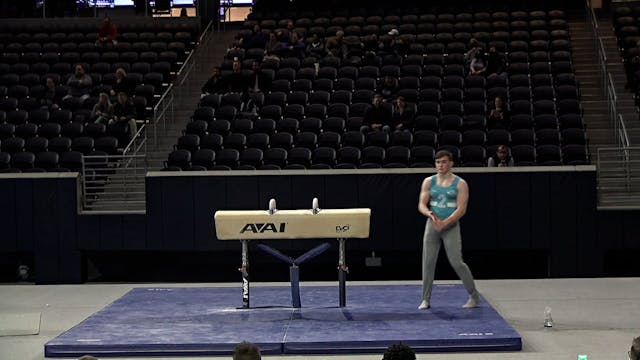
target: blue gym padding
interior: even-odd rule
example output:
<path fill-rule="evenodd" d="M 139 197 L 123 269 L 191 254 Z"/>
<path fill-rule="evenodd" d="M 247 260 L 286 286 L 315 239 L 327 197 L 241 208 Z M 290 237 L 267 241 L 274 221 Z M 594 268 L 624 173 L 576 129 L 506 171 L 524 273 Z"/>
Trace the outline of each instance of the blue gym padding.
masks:
<path fill-rule="evenodd" d="M 288 286 L 266 287 L 251 287 L 251 309 L 238 309 L 242 304 L 241 287 L 193 288 L 136 288 L 66 332 L 45 344 L 45 357 L 77 357 L 89 353 L 95 356 L 131 356 L 230 355 L 236 343 L 246 340 L 258 344 L 264 354 L 293 354 L 382 353 L 388 345 L 401 341 L 412 346 L 417 352 L 470 351 L 513 351 L 521 349 L 521 337 L 483 298 L 480 307 L 473 309 L 460 308 L 468 296 L 462 285 L 435 285 L 430 310 L 418 310 L 422 287 L 415 285 L 352 285 L 347 288 L 348 306 L 340 309 L 338 302 L 338 285 L 332 286 L 301 286 L 302 308 L 294 309 L 290 304 L 290 290 Z"/>

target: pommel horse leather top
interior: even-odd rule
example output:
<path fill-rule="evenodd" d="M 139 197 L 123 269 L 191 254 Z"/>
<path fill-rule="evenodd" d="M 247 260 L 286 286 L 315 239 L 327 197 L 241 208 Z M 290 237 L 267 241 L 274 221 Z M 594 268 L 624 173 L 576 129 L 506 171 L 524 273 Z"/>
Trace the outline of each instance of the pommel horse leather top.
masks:
<path fill-rule="evenodd" d="M 216 233 L 218 240 L 261 239 L 293 239 L 316 238 L 369 238 L 370 215 L 371 210 L 367 208 L 352 208 L 350 209 L 322 209 L 316 212 L 312 209 L 306 210 L 277 210 L 271 214 L 269 210 L 246 210 L 236 211 L 220 210 L 215 213 Z"/>

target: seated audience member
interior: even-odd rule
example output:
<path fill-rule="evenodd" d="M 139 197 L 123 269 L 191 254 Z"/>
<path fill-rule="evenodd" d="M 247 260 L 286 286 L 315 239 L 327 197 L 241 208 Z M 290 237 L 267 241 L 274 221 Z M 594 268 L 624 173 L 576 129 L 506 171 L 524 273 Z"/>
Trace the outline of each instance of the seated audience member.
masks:
<path fill-rule="evenodd" d="M 261 356 L 260 349 L 254 344 L 249 342 L 243 341 L 236 346 L 234 350 L 233 356 L 233 360 L 261 360 Z"/>
<path fill-rule="evenodd" d="M 57 86 L 55 79 L 52 77 L 46 77 L 45 92 L 40 100 L 41 108 L 49 110 L 57 110 L 59 107 L 57 103 L 62 99 L 59 98 L 59 94 L 56 90 Z"/>
<path fill-rule="evenodd" d="M 630 351 L 628 352 L 629 360 L 640 360 L 640 337 L 637 337 L 633 339 Z"/>
<path fill-rule="evenodd" d="M 473 38 L 471 39 L 470 39 L 467 52 L 464 55 L 465 65 L 469 65 L 474 58 L 475 58 L 477 54 L 483 51 L 483 49 L 480 43 L 474 38 Z"/>
<path fill-rule="evenodd" d="M 256 24 L 253 28 L 252 32 L 243 38 L 241 40 L 241 45 L 246 49 L 256 48 L 260 48 L 264 49 L 269 39 L 268 33 L 262 31 L 260 25 Z"/>
<path fill-rule="evenodd" d="M 110 101 L 109 96 L 105 93 L 100 93 L 98 102 L 94 106 L 92 112 L 92 120 L 96 123 L 101 123 L 106 126 L 113 117 L 114 115 L 114 108 Z"/>
<path fill-rule="evenodd" d="M 306 48 L 306 52 L 309 56 L 313 56 L 320 59 L 326 55 L 324 44 L 319 37 L 317 33 L 314 33 L 309 40 Z"/>
<path fill-rule="evenodd" d="M 487 59 L 487 66 L 485 72 L 488 78 L 495 76 L 499 76 L 503 77 L 506 76 L 506 58 L 504 54 L 497 51 L 496 46 L 490 46 L 489 53 Z"/>
<path fill-rule="evenodd" d="M 508 111 L 505 106 L 503 99 L 499 96 L 495 96 L 493 107 L 489 111 L 488 117 L 488 121 L 487 125 L 489 130 L 500 128 L 503 129 L 509 129 L 510 125 L 510 121 Z"/>
<path fill-rule="evenodd" d="M 404 131 L 411 131 L 414 125 L 415 113 L 412 104 L 407 103 L 406 99 L 402 96 L 399 96 L 396 101 L 396 106 L 394 106 L 392 117 L 392 122 L 395 130 Z"/>
<path fill-rule="evenodd" d="M 378 51 L 382 45 L 379 41 L 378 36 L 377 34 L 370 34 L 372 35 L 364 36 L 363 39 L 363 52 L 368 55 L 371 55 L 376 56 Z"/>
<path fill-rule="evenodd" d="M 398 49 L 401 45 L 401 41 L 398 38 L 399 34 L 398 30 L 394 28 L 388 32 L 386 37 L 382 37 L 378 47 L 378 54 L 383 57 L 387 55 L 399 55 Z"/>
<path fill-rule="evenodd" d="M 469 68 L 469 75 L 484 75 L 487 68 L 487 60 L 485 55 L 482 51 L 478 51 L 472 59 Z"/>
<path fill-rule="evenodd" d="M 397 93 L 398 89 L 398 80 L 391 76 L 385 76 L 378 86 L 377 93 L 381 94 L 384 100 L 390 101 L 394 99 Z"/>
<path fill-rule="evenodd" d="M 124 92 L 130 96 L 133 92 L 134 88 L 134 84 L 132 82 L 127 76 L 126 72 L 124 68 L 117 68 L 115 74 L 116 79 L 110 91 L 110 95 L 114 97 L 120 92 Z"/>
<path fill-rule="evenodd" d="M 247 75 L 244 81 L 250 92 L 267 92 L 270 88 L 270 79 L 263 73 L 259 62 L 256 59 L 252 64 L 251 73 Z"/>
<path fill-rule="evenodd" d="M 285 44 L 278 39 L 277 35 L 272 32 L 272 33 L 269 34 L 269 41 L 266 43 L 265 48 L 265 55 L 267 55 L 274 56 L 279 58 L 278 53 L 280 51 L 284 48 Z"/>
<path fill-rule="evenodd" d="M 295 26 L 292 20 L 288 20 L 287 23 L 286 28 L 288 36 L 291 37 L 291 36 L 295 31 Z"/>
<path fill-rule="evenodd" d="M 214 67 L 211 77 L 207 81 L 202 88 L 202 92 L 203 96 L 209 94 L 221 93 L 225 93 L 228 87 L 223 79 L 221 75 L 220 68 L 218 67 Z"/>
<path fill-rule="evenodd" d="M 360 130 L 364 133 L 367 133 L 371 131 L 381 131 L 390 132 L 391 129 L 392 111 L 389 104 L 385 103 L 382 95 L 376 94 L 373 99 L 373 106 L 368 109 L 364 116 L 363 124 Z"/>
<path fill-rule="evenodd" d="M 241 98 L 241 102 L 239 110 L 240 112 L 240 117 L 252 119 L 256 119 L 258 115 L 257 112 L 257 108 L 251 96 L 251 89 L 245 88 L 242 93 Z"/>
<path fill-rule="evenodd" d="M 416 355 L 412 348 L 404 344 L 400 343 L 398 344 L 394 344 L 388 347 L 384 352 L 382 360 L 416 360 Z"/>
<path fill-rule="evenodd" d="M 116 26 L 112 22 L 110 16 L 105 16 L 105 17 L 102 23 L 99 27 L 97 36 L 96 45 L 117 44 L 117 39 L 116 41 L 118 35 Z"/>
<path fill-rule="evenodd" d="M 227 91 L 237 93 L 241 93 L 245 87 L 245 79 L 242 72 L 240 59 L 234 57 L 232 68 L 232 72 L 226 78 L 227 87 Z"/>
<path fill-rule="evenodd" d="M 305 55 L 305 46 L 303 42 L 299 37 L 296 31 L 290 33 L 290 39 L 287 44 L 287 48 L 289 49 L 291 56 L 301 59 L 303 59 Z"/>
<path fill-rule="evenodd" d="M 514 166 L 514 161 L 510 154 L 509 148 L 505 145 L 500 145 L 497 149 L 495 155 L 490 156 L 487 162 L 487 167 L 509 167 Z"/>
<path fill-rule="evenodd" d="M 75 71 L 73 75 L 68 78 L 67 85 L 70 89 L 70 93 L 64 98 L 73 97 L 79 98 L 80 102 L 82 102 L 90 97 L 90 92 L 92 88 L 92 79 L 89 75 L 85 73 L 85 70 L 82 64 L 75 64 Z"/>
<path fill-rule="evenodd" d="M 346 44 L 344 42 L 344 31 L 340 30 L 336 32 L 336 36 L 330 38 L 326 41 L 325 48 L 326 52 L 327 50 L 327 55 L 333 56 L 344 59 L 347 54 Z"/>
<path fill-rule="evenodd" d="M 114 116 L 109 125 L 118 128 L 122 128 L 126 130 L 122 132 L 126 134 L 128 130 L 129 139 L 133 137 L 137 132 L 137 125 L 135 120 L 135 116 L 136 112 L 135 107 L 128 97 L 125 92 L 120 92 L 118 95 L 117 101 L 114 107 Z"/>

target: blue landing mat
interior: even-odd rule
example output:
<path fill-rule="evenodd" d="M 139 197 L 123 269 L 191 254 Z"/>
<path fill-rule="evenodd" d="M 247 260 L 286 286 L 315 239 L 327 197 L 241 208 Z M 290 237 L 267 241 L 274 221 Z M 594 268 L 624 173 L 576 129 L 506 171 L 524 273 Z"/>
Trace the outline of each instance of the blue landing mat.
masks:
<path fill-rule="evenodd" d="M 251 309 L 236 309 L 241 303 L 241 288 L 136 288 L 66 332 L 45 344 L 45 357 L 75 357 L 90 353 L 95 356 L 206 355 L 229 355 L 238 342 L 245 340 L 258 344 L 264 354 L 333 354 L 382 353 L 388 345 L 402 341 L 420 352 L 521 350 L 521 337 L 483 298 L 480 307 L 473 309 L 461 309 L 468 296 L 462 285 L 435 285 L 432 297 L 432 308 L 426 311 L 417 309 L 420 299 L 421 287 L 416 285 L 353 285 L 347 287 L 347 308 L 338 308 L 338 286 L 301 286 L 301 309 L 292 308 L 289 286 L 251 288 Z"/>

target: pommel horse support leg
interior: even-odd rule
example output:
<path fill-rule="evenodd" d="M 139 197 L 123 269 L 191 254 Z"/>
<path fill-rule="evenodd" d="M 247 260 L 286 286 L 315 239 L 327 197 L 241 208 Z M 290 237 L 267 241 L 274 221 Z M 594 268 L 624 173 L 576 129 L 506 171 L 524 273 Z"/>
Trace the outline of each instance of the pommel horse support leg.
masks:
<path fill-rule="evenodd" d="M 338 268 L 339 290 L 339 301 L 340 307 L 346 306 L 346 276 L 349 270 L 346 264 L 345 243 L 346 238 L 369 238 L 370 216 L 371 210 L 367 208 L 339 209 L 319 209 L 317 198 L 313 198 L 312 209 L 300 210 L 277 210 L 274 198 L 269 201 L 269 210 L 226 211 L 221 209 L 214 214 L 217 240 L 242 240 L 242 266 L 240 270 L 243 276 L 243 308 L 250 308 L 249 294 L 248 255 L 248 241 L 253 240 L 285 239 L 334 238 L 338 239 L 339 251 Z M 326 242 L 294 259 L 265 244 L 258 244 L 259 248 L 286 263 L 290 264 L 290 276 L 293 307 L 300 307 L 299 284 L 299 265 L 317 256 L 330 247 Z"/>

